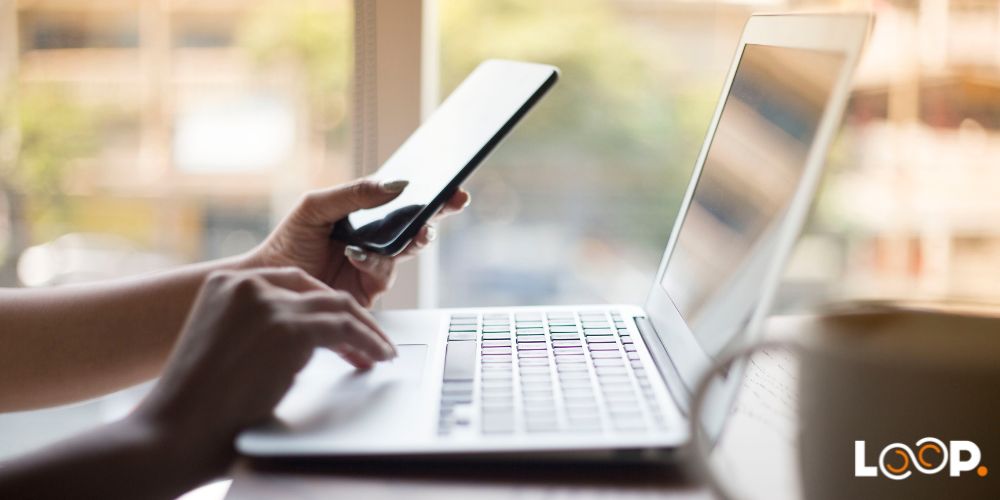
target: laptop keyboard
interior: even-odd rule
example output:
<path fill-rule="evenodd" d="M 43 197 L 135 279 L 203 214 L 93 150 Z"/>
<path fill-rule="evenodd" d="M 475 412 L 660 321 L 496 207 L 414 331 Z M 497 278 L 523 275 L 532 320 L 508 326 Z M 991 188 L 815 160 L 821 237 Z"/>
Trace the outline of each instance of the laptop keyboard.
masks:
<path fill-rule="evenodd" d="M 584 310 L 580 311 L 521 311 L 453 314 L 450 319 L 440 406 L 439 433 L 445 435 L 473 432 L 498 435 L 526 433 L 605 432 L 645 432 L 663 429 L 665 421 L 633 339 L 621 315 L 615 311 Z"/>

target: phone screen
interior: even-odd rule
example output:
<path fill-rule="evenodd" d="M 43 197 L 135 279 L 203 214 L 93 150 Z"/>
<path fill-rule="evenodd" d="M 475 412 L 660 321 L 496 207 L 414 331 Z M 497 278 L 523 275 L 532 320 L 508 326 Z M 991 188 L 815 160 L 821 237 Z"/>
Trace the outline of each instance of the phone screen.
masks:
<path fill-rule="evenodd" d="M 472 170 L 555 80 L 557 69 L 546 65 L 510 61 L 490 60 L 479 65 L 370 178 L 378 180 L 406 180 L 410 183 L 399 196 L 389 203 L 375 208 L 356 211 L 348 216 L 352 240 L 379 247 L 391 244 L 402 236 L 406 229 L 421 219 L 426 220 L 447 199 L 440 199 Z"/>

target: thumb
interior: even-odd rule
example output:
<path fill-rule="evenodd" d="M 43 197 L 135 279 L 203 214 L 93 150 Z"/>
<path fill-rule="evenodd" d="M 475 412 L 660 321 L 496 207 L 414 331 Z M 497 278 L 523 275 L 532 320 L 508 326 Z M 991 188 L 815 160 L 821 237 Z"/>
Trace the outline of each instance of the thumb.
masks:
<path fill-rule="evenodd" d="M 410 182 L 406 180 L 384 181 L 379 182 L 371 179 L 360 179 L 352 182 L 331 188 L 314 191 L 306 194 L 299 208 L 303 216 L 307 218 L 309 223 L 322 224 L 327 224 L 335 222 L 345 217 L 356 210 L 380 206 L 396 198 Z"/>

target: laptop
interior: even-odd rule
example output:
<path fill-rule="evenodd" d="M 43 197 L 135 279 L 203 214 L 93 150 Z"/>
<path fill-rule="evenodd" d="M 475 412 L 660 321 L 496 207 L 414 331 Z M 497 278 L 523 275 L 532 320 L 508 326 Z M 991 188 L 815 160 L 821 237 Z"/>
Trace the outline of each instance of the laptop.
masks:
<path fill-rule="evenodd" d="M 279 405 L 273 422 L 240 433 L 236 445 L 241 454 L 253 457 L 352 457 L 552 455 L 566 457 L 665 457 L 689 441 L 688 415 L 691 393 L 715 357 L 755 338 L 769 309 L 785 261 L 807 215 L 828 147 L 839 125 L 854 68 L 871 22 L 869 14 L 753 15 L 747 23 L 658 270 L 644 305 L 616 304 L 379 311 L 375 318 L 398 345 L 399 358 L 360 373 L 330 352 L 318 350 Z M 712 437 L 719 434 L 743 375 L 739 365 L 717 379 L 700 426 Z"/>

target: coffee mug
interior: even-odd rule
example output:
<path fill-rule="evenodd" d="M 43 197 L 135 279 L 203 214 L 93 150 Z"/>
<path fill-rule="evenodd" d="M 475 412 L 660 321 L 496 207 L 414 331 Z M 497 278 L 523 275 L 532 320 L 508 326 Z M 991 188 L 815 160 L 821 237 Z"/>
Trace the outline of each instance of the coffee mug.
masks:
<path fill-rule="evenodd" d="M 1000 498 L 1000 315 L 964 308 L 865 303 L 805 319 L 795 328 L 795 339 L 765 341 L 721 357 L 697 387 L 692 403 L 691 430 L 694 461 L 715 493 L 722 498 L 735 498 L 729 486 L 714 472 L 707 458 L 712 448 L 699 425 L 703 403 L 712 378 L 737 362 L 763 349 L 788 348 L 797 354 L 801 364 L 798 383 L 799 461 L 803 499 Z"/>

